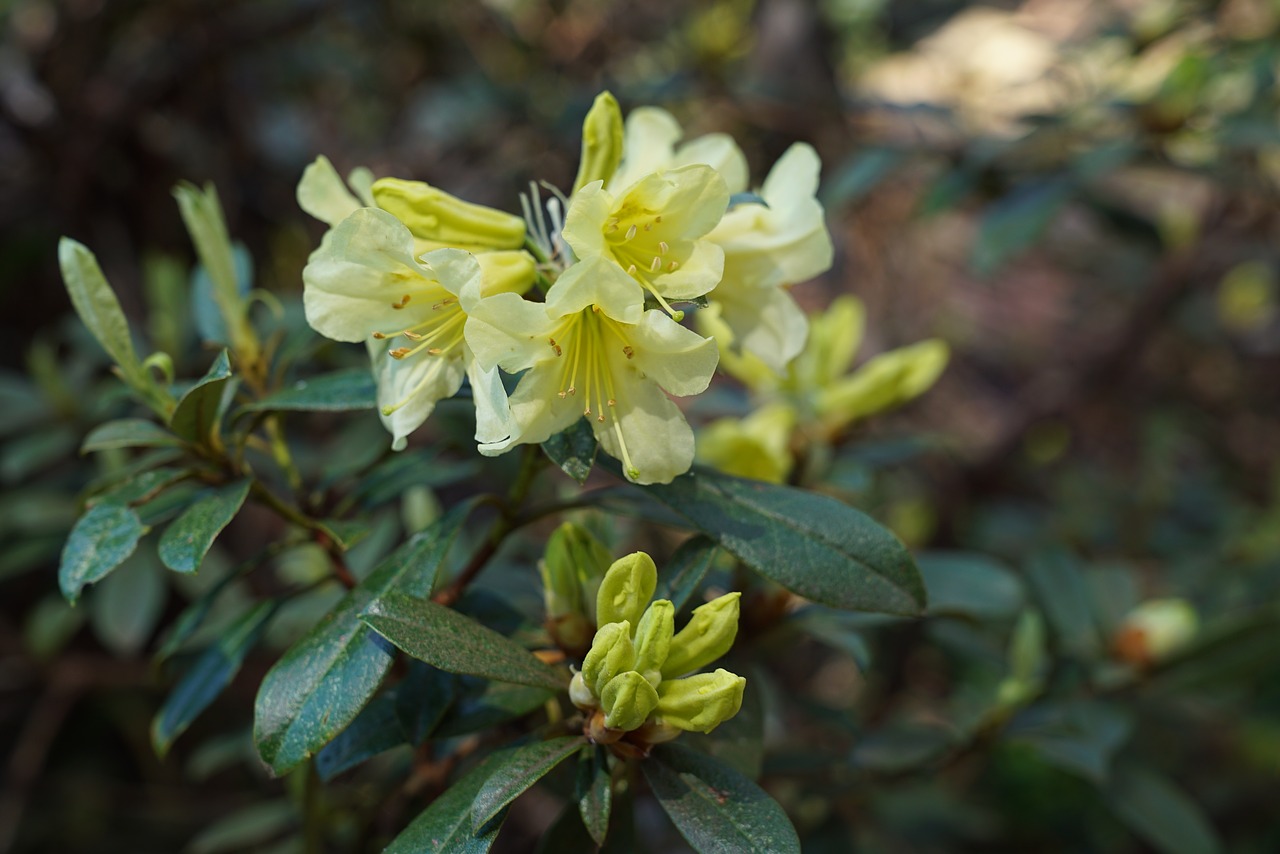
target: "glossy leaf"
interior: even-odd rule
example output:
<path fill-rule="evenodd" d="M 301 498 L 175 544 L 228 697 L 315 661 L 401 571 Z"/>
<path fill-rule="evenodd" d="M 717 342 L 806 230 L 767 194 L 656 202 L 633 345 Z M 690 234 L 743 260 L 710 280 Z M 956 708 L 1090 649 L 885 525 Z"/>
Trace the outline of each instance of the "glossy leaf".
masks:
<path fill-rule="evenodd" d="M 217 425 L 221 415 L 224 389 L 232 374 L 227 350 L 223 350 L 205 375 L 182 396 L 170 420 L 170 428 L 176 435 L 191 442 L 204 443 L 210 439 Z"/>
<path fill-rule="evenodd" d="M 346 771 L 356 767 L 374 756 L 406 743 L 405 735 L 397 718 L 395 695 L 384 694 L 373 699 L 348 726 L 316 755 L 315 768 L 320 778 L 326 782 Z"/>
<path fill-rule="evenodd" d="M 257 643 L 279 605 L 274 601 L 261 602 L 238 618 L 221 633 L 217 641 L 200 655 L 174 688 L 153 720 L 151 731 L 152 745 L 158 755 L 164 757 L 174 740 L 210 705 L 237 674 L 249 650 Z"/>
<path fill-rule="evenodd" d="M 73 305 L 84 324 L 121 369 L 126 378 L 135 383 L 141 375 L 142 370 L 133 347 L 128 325 L 116 295 L 107 281 L 92 251 L 77 241 L 64 237 L 59 241 L 58 254 L 62 276 Z"/>
<path fill-rule="evenodd" d="M 716 543 L 708 536 L 698 535 L 684 542 L 660 570 L 658 586 L 653 598 L 671 600 L 677 612 L 688 602 L 715 564 L 720 552 Z"/>
<path fill-rule="evenodd" d="M 481 854 L 490 850 L 505 817 L 505 811 L 500 811 L 488 824 L 477 831 L 474 827 L 471 816 L 471 806 L 477 794 L 488 779 L 500 754 L 473 769 L 437 798 L 384 850 L 383 854 Z"/>
<path fill-rule="evenodd" d="M 392 589 L 401 589 L 410 594 L 425 594 L 431 589 L 437 572 L 473 504 L 469 502 L 455 508 L 432 527 L 414 537 L 385 560 L 341 600 L 309 633 L 288 650 L 264 678 L 255 703 L 254 739 L 261 756 L 278 775 L 292 769 L 314 753 L 350 723 L 373 695 L 394 658 L 389 644 L 360 621 L 360 615 L 371 601 Z"/>
<path fill-rule="evenodd" d="M 817 602 L 841 608 L 906 615 L 921 614 L 927 599 L 924 585 L 910 553 L 895 536 L 862 513 L 834 499 L 788 487 L 738 479 L 700 470 L 697 474 L 681 476 L 669 484 L 645 487 L 645 493 L 661 502 L 755 570 L 797 594 Z"/>
<path fill-rule="evenodd" d="M 514 800 L 562 762 L 587 744 L 584 736 L 565 736 L 524 745 L 495 758 L 490 776 L 476 794 L 472 807 L 472 826 L 477 831 L 495 818 Z"/>
<path fill-rule="evenodd" d="M 542 443 L 542 448 L 548 457 L 568 475 L 580 484 L 584 484 L 590 475 L 598 449 L 598 443 L 587 419 L 580 419 L 574 424 Z"/>
<path fill-rule="evenodd" d="M 641 767 L 655 797 L 690 845 L 698 852 L 757 852 L 775 854 L 800 851 L 800 844 L 794 828 L 780 806 L 754 783 L 733 769 L 706 755 L 675 744 L 658 745 Z"/>
<path fill-rule="evenodd" d="M 477 732 L 518 719 L 543 706 L 548 700 L 563 692 L 507 683 L 476 680 L 477 689 L 462 695 L 447 711 L 433 732 L 434 737 L 445 738 Z"/>
<path fill-rule="evenodd" d="M 141 447 L 158 447 L 181 446 L 181 440 L 154 422 L 144 419 L 120 419 L 103 424 L 91 431 L 82 444 L 79 452 L 84 453 L 118 448 Z"/>
<path fill-rule="evenodd" d="M 454 675 L 415 660 L 410 662 L 408 672 L 397 688 L 395 699 L 395 713 L 403 731 L 410 744 L 419 745 L 425 741 L 445 717 L 456 697 L 456 679 Z"/>
<path fill-rule="evenodd" d="M 544 663 L 523 647 L 471 618 L 431 601 L 391 591 L 373 601 L 361 616 L 362 620 L 390 642 L 413 657 L 451 673 L 479 676 L 489 679 L 554 690 L 566 688 L 569 679 L 567 671 Z"/>
<path fill-rule="evenodd" d="M 150 551 L 144 550 L 135 553 L 116 570 L 99 584 L 89 602 L 90 625 L 99 642 L 118 657 L 128 658 L 138 656 L 153 633 L 164 607 L 167 591 L 163 572 Z"/>
<path fill-rule="evenodd" d="M 122 505 L 134 505 L 156 496 L 169 487 L 191 476 L 191 471 L 169 467 L 162 467 L 141 473 L 87 500 L 89 507 L 104 501 Z"/>
<path fill-rule="evenodd" d="M 346 370 L 298 381 L 274 394 L 244 406 L 245 411 L 347 411 L 373 409 L 376 404 L 376 385 L 369 369 L 360 368 Z"/>
<path fill-rule="evenodd" d="M 608 831 L 612 801 L 612 781 L 606 750 L 602 745 L 580 752 L 577 783 L 575 795 L 578 801 L 578 809 L 584 826 L 597 845 L 603 845 Z"/>
<path fill-rule="evenodd" d="M 218 489 L 196 500 L 172 523 L 164 530 L 159 543 L 159 555 L 164 565 L 175 571 L 189 574 L 197 571 L 217 536 L 232 520 L 240 510 L 249 492 L 251 481 L 245 480 Z"/>
<path fill-rule="evenodd" d="M 134 552 L 139 540 L 147 531 L 136 513 L 130 508 L 111 502 L 102 502 L 89 509 L 77 522 L 71 531 L 63 550 L 58 575 L 60 588 L 64 596 L 74 605 L 84 586 L 100 580 L 117 567 Z"/>

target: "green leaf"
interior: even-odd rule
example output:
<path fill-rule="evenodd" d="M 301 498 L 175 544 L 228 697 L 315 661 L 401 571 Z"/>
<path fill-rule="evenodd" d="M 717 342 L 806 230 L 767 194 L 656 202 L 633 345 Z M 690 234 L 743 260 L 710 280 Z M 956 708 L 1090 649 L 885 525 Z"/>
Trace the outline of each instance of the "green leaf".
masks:
<path fill-rule="evenodd" d="M 1097 701 L 1075 700 L 1058 702 L 1048 702 L 1028 708 L 1015 718 L 1004 734 L 1007 739 L 1028 744 L 1047 762 L 1099 784 L 1104 783 L 1110 775 L 1112 758 L 1128 739 L 1133 727 L 1132 717 L 1118 706 Z"/>
<path fill-rule="evenodd" d="M 677 612 L 687 603 L 715 564 L 720 553 L 719 546 L 709 537 L 698 535 L 683 542 L 662 569 L 654 599 L 668 599 L 672 602 Z"/>
<path fill-rule="evenodd" d="M 733 769 L 706 755 L 675 744 L 665 744 L 655 747 L 650 757 L 641 766 L 655 796 L 683 836 L 697 852 L 767 852 L 773 854 L 800 853 L 800 843 L 793 826 L 779 805 L 754 783 Z"/>
<path fill-rule="evenodd" d="M 245 406 L 244 411 L 348 411 L 373 409 L 376 405 L 376 385 L 369 369 L 361 368 L 341 371 L 304 380 L 298 380 L 291 386 Z"/>
<path fill-rule="evenodd" d="M 228 352 L 223 350 L 203 378 L 195 383 L 180 399 L 170 421 L 170 429 L 181 438 L 198 443 L 208 443 L 220 419 L 225 385 L 232 376 Z"/>
<path fill-rule="evenodd" d="M 118 657 L 129 658 L 139 654 L 152 634 L 164 608 L 167 591 L 162 571 L 149 551 L 142 551 L 134 554 L 96 588 L 89 602 L 90 624 L 98 640 Z"/>
<path fill-rule="evenodd" d="M 850 761 L 855 768 L 873 770 L 885 773 L 900 773 L 921 767 L 937 759 L 957 741 L 957 732 L 936 722 L 897 719 L 864 734 L 851 753 Z"/>
<path fill-rule="evenodd" d="M 243 574 L 238 569 L 226 573 L 222 578 L 201 593 L 199 597 L 184 609 L 170 625 L 170 629 L 155 657 L 156 664 L 161 663 L 174 655 L 195 633 L 207 618 L 220 594 Z"/>
<path fill-rule="evenodd" d="M 159 544 L 159 556 L 164 565 L 175 571 L 189 574 L 197 571 L 216 537 L 231 521 L 240 510 L 249 492 L 251 481 L 246 479 L 214 491 L 196 500 L 163 532 Z"/>
<path fill-rule="evenodd" d="M 300 764 L 350 723 L 376 691 L 393 659 L 392 647 L 358 619 L 370 602 L 393 588 L 412 594 L 425 594 L 433 587 L 435 576 L 474 503 L 470 501 L 455 507 L 430 528 L 416 535 L 385 560 L 341 600 L 312 630 L 288 650 L 263 679 L 255 703 L 254 739 L 261 757 L 280 775 Z"/>
<path fill-rule="evenodd" d="M 1013 617 L 1023 605 L 1024 593 L 1021 581 L 1011 570 L 995 560 L 984 555 L 961 552 L 928 552 L 917 555 L 916 560 L 929 594 L 929 615 L 965 616 L 979 621 Z"/>
<path fill-rule="evenodd" d="M 191 476 L 192 472 L 188 470 L 169 467 L 163 467 L 140 473 L 98 495 L 90 497 L 86 502 L 89 507 L 104 502 L 133 506 L 140 503 L 145 499 L 154 498 L 169 487 Z"/>
<path fill-rule="evenodd" d="M 94 254 L 85 245 L 64 236 L 59 242 L 58 253 L 63 280 L 76 312 L 89 330 L 121 369 L 126 379 L 133 385 L 142 375 L 142 370 L 133 347 L 128 324 L 115 294 L 102 272 Z"/>
<path fill-rule="evenodd" d="M 357 766 L 376 755 L 406 743 L 396 712 L 396 698 L 392 695 L 384 694 L 373 699 L 359 714 L 354 721 L 316 755 L 315 767 L 320 779 L 327 782 L 344 772 Z"/>
<path fill-rule="evenodd" d="M 1108 805 L 1126 825 L 1156 849 L 1167 854 L 1217 854 L 1223 850 L 1220 840 L 1198 804 L 1168 780 L 1150 770 L 1122 765 L 1104 791 Z"/>
<path fill-rule="evenodd" d="M 488 779 L 500 755 L 495 755 L 473 769 L 438 798 L 423 812 L 384 850 L 383 854 L 483 854 L 491 849 L 506 813 L 501 811 L 489 824 L 478 831 L 474 830 L 471 818 L 471 806 L 477 794 Z"/>
<path fill-rule="evenodd" d="M 664 504 L 753 569 L 795 593 L 814 601 L 840 608 L 915 616 L 922 612 L 926 603 L 925 586 L 910 554 L 896 537 L 859 511 L 831 498 L 797 489 L 729 477 L 701 469 L 695 474 L 681 476 L 669 484 L 644 487 L 644 493 Z"/>
<path fill-rule="evenodd" d="M 80 449 L 81 454 L 97 451 L 119 448 L 142 447 L 164 447 L 181 446 L 182 441 L 168 431 L 153 422 L 143 419 L 120 419 L 103 424 L 93 430 L 85 439 Z"/>
<path fill-rule="evenodd" d="M 203 342 L 225 345 L 230 343 L 230 333 L 218 301 L 218 295 L 213 281 L 204 263 L 199 263 L 191 270 L 189 281 L 189 305 L 197 333 Z M 236 283 L 236 291 L 240 299 L 244 299 L 251 292 L 254 273 L 252 256 L 244 245 L 234 241 L 231 245 L 232 262 Z"/>
<path fill-rule="evenodd" d="M 475 683 L 475 690 L 466 693 L 448 709 L 432 734 L 437 738 L 448 738 L 480 731 L 518 719 L 545 705 L 548 700 L 563 692 L 559 689 L 554 691 L 521 685 L 481 680 L 463 676 L 462 681 L 470 680 Z"/>
<path fill-rule="evenodd" d="M 597 845 L 603 845 L 608 831 L 612 800 L 612 781 L 606 750 L 602 745 L 580 752 L 575 795 L 583 825 Z"/>
<path fill-rule="evenodd" d="M 217 642 L 202 653 L 171 692 L 152 722 L 151 735 L 154 751 L 161 757 L 165 756 L 174 741 L 216 698 L 237 674 L 248 652 L 260 639 L 279 604 L 271 600 L 259 603 L 234 621 L 222 632 Z"/>
<path fill-rule="evenodd" d="M 690 739 L 689 745 L 723 762 L 750 779 L 757 780 L 762 773 L 764 757 L 765 717 L 763 702 L 767 677 L 758 669 L 726 662 L 727 669 L 747 674 L 747 688 L 744 693 L 741 707 L 737 714 L 721 724 L 711 733 L 704 737 Z"/>
<path fill-rule="evenodd" d="M 548 457 L 567 474 L 580 484 L 584 484 L 590 475 L 597 454 L 598 444 L 589 422 L 585 419 L 579 419 L 574 424 L 542 443 L 542 448 Z"/>
<path fill-rule="evenodd" d="M 496 758 L 490 776 L 477 793 L 472 805 L 472 826 L 477 832 L 494 819 L 514 800 L 567 758 L 587 745 L 585 736 L 565 736 L 521 746 Z"/>
<path fill-rule="evenodd" d="M 827 181 L 821 194 L 823 203 L 829 209 L 854 203 L 863 197 L 891 175 L 904 159 L 904 152 L 890 148 L 872 148 L 859 153 L 840 165 L 831 179 Z"/>
<path fill-rule="evenodd" d="M 1094 656 L 1100 649 L 1101 643 L 1091 606 L 1089 589 L 1080 567 L 1066 552 L 1055 549 L 1042 551 L 1032 556 L 1026 567 L 1028 580 L 1041 608 L 1064 650 L 1075 656 L 1085 658 Z"/>
<path fill-rule="evenodd" d="M 432 733 L 445 717 L 456 697 L 455 676 L 414 659 L 410 663 L 407 675 L 398 685 L 395 700 L 395 711 L 402 729 L 410 744 L 416 746 L 422 744 Z"/>
<path fill-rule="evenodd" d="M 991 275 L 1013 256 L 1031 246 L 1045 231 L 1073 194 L 1074 185 L 1070 177 L 1056 177 L 1043 182 L 1018 188 L 988 208 L 983 217 L 970 259 L 970 266 L 981 276 Z"/>
<path fill-rule="evenodd" d="M 183 850 L 185 854 L 220 854 L 224 852 L 245 852 L 282 834 L 294 825 L 297 819 L 297 808 L 289 800 L 278 800 L 245 807 L 211 824 L 194 837 Z"/>
<path fill-rule="evenodd" d="M 126 560 L 134 551 L 139 540 L 147 531 L 136 513 L 130 508 L 112 502 L 102 502 L 89 509 L 77 522 L 71 531 L 63 550 L 59 570 L 59 585 L 63 594 L 72 605 L 76 602 L 84 586 L 100 580 Z"/>
<path fill-rule="evenodd" d="M 471 618 L 431 601 L 391 591 L 374 600 L 360 617 L 365 623 L 396 646 L 413 657 L 446 671 L 552 690 L 564 690 L 569 680 L 567 671 L 544 663 L 523 647 Z"/>

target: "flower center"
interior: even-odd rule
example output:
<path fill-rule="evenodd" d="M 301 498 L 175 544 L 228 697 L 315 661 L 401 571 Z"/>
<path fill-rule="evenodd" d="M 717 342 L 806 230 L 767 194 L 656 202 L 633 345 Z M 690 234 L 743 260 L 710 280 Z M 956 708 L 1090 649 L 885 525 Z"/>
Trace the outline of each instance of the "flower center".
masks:
<path fill-rule="evenodd" d="M 654 297 L 666 313 L 680 321 L 684 314 L 673 309 L 654 286 L 653 281 L 659 276 L 673 272 L 680 267 L 681 261 L 673 256 L 672 247 L 654 229 L 662 223 L 663 217 L 645 208 L 638 208 L 625 203 L 617 214 L 606 221 L 604 228 L 606 241 L 615 260 Z"/>
<path fill-rule="evenodd" d="M 396 338 L 402 338 L 406 343 L 399 346 L 391 346 L 387 353 L 392 359 L 401 360 L 424 353 L 428 356 L 449 356 L 458 352 L 463 340 L 463 329 L 467 317 L 458 304 L 458 299 L 440 286 L 407 292 L 390 305 L 399 311 L 409 310 L 413 322 L 401 329 L 388 331 L 374 331 L 371 336 L 376 340 L 389 340 L 393 345 Z M 434 377 L 437 371 L 429 370 L 415 387 L 400 401 L 382 408 L 383 415 L 389 416 L 412 400 Z"/>

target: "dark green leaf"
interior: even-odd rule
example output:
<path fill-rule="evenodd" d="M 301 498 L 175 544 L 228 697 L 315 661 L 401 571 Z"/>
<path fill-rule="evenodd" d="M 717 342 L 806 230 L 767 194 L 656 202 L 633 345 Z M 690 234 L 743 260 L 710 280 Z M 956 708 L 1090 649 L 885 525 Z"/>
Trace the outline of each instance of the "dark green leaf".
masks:
<path fill-rule="evenodd" d="M 594 841 L 584 825 L 576 805 L 570 805 L 561 811 L 557 817 L 539 839 L 533 854 L 596 854 L 601 850 L 599 845 Z"/>
<path fill-rule="evenodd" d="M 860 152 L 842 164 L 825 186 L 821 194 L 823 203 L 829 208 L 851 204 L 859 200 L 889 176 L 904 159 L 904 152 L 890 148 L 874 148 Z"/>
<path fill-rule="evenodd" d="M 910 554 L 896 537 L 860 512 L 832 498 L 788 487 L 734 478 L 699 469 L 698 473 L 679 477 L 669 484 L 646 487 L 644 492 L 666 505 L 753 569 L 799 595 L 834 607 L 916 616 L 925 608 L 926 590 Z"/>
<path fill-rule="evenodd" d="M 238 571 L 232 571 L 204 591 L 196 600 L 186 607 L 172 623 L 168 634 L 155 656 L 156 662 L 162 662 L 174 655 L 192 636 L 198 630 L 210 613 L 217 598 L 227 587 L 242 574 Z"/>
<path fill-rule="evenodd" d="M 410 661 L 407 676 L 398 684 L 395 702 L 395 711 L 402 729 L 410 744 L 417 746 L 427 739 L 444 718 L 455 698 L 455 676 L 419 661 Z"/>
<path fill-rule="evenodd" d="M 278 606 L 275 601 L 261 602 L 234 621 L 222 632 L 217 642 L 203 652 L 174 688 L 153 720 L 151 733 L 153 748 L 163 758 L 174 741 L 214 700 L 234 678 L 249 650 L 257 643 Z"/>
<path fill-rule="evenodd" d="M 281 835 L 296 823 L 298 812 L 294 804 L 287 800 L 278 800 L 265 803 L 257 803 L 238 810 L 206 827 L 190 841 L 183 850 L 185 854 L 221 854 L 225 852 L 240 854 Z"/>
<path fill-rule="evenodd" d="M 59 586 L 64 596 L 74 605 L 84 586 L 102 579 L 133 553 L 139 540 L 147 531 L 136 513 L 130 508 L 110 502 L 102 502 L 89 509 L 77 522 L 71 531 L 63 550 L 59 570 Z"/>
<path fill-rule="evenodd" d="M 995 272 L 1010 258 L 1031 246 L 1044 232 L 1073 194 L 1074 185 L 1070 178 L 1059 177 L 1017 189 L 988 208 L 983 217 L 970 259 L 971 267 L 980 275 L 989 275 Z"/>
<path fill-rule="evenodd" d="M 606 749 L 601 745 L 580 752 L 576 791 L 575 795 L 578 801 L 578 809 L 584 826 L 597 845 L 603 845 L 608 831 L 612 799 L 612 782 Z"/>
<path fill-rule="evenodd" d="M 1009 569 L 998 562 L 983 555 L 960 552 L 929 552 L 917 555 L 917 563 L 929 594 L 929 614 L 935 615 L 961 616 L 981 620 L 1013 617 L 1023 605 L 1024 593 L 1020 579 Z"/>
<path fill-rule="evenodd" d="M 1047 550 L 1035 554 L 1026 566 L 1028 579 L 1040 605 L 1064 650 L 1078 657 L 1090 657 L 1099 650 L 1100 642 L 1090 603 L 1090 594 L 1080 566 L 1067 553 L 1057 550 Z"/>
<path fill-rule="evenodd" d="M 674 744 L 656 746 L 650 756 L 641 766 L 655 796 L 681 833 L 695 850 L 701 852 L 766 852 L 773 854 L 800 853 L 800 844 L 794 828 L 779 805 L 754 783 L 733 769 L 702 753 Z"/>
<path fill-rule="evenodd" d="M 199 498 L 165 529 L 159 543 L 159 555 L 163 563 L 172 570 L 183 573 L 193 573 L 198 570 L 214 540 L 240 510 L 249 492 L 251 481 L 247 479 L 221 488 Z"/>
<path fill-rule="evenodd" d="M 871 651 L 862 630 L 868 627 L 865 617 L 820 606 L 807 606 L 792 614 L 787 623 L 827 645 L 850 656 L 859 669 L 866 671 L 871 667 Z"/>
<path fill-rule="evenodd" d="M 687 603 L 714 565 L 720 553 L 717 544 L 711 539 L 701 534 L 683 542 L 662 569 L 654 599 L 670 599 L 678 612 Z"/>
<path fill-rule="evenodd" d="M 94 429 L 85 439 L 80 448 L 81 453 L 85 453 L 116 448 L 180 446 L 183 442 L 167 430 L 155 423 L 144 419 L 122 419 L 108 422 Z"/>
<path fill-rule="evenodd" d="M 501 812 L 486 826 L 479 831 L 474 830 L 471 815 L 471 806 L 477 794 L 488 779 L 499 757 L 500 753 L 473 769 L 435 800 L 384 850 L 384 854 L 482 854 L 490 850 L 505 817 L 505 812 Z"/>
<path fill-rule="evenodd" d="M 1054 765 L 1099 784 L 1109 778 L 1112 758 L 1128 739 L 1133 727 L 1132 718 L 1117 706 L 1096 701 L 1077 700 L 1064 702 L 1048 702 L 1028 708 L 1017 716 L 1006 731 L 1006 738 L 1031 745 L 1042 758 Z"/>
<path fill-rule="evenodd" d="M 295 767 L 345 728 L 357 715 L 380 684 L 394 657 L 391 648 L 381 637 L 360 622 L 359 615 L 373 599 L 396 587 L 414 595 L 428 593 L 455 537 L 474 504 L 469 502 L 456 507 L 430 528 L 409 540 L 340 600 L 321 622 L 285 653 L 264 678 L 255 703 L 254 739 L 261 756 L 279 775 Z"/>
<path fill-rule="evenodd" d="M 172 485 L 190 476 L 191 471 L 169 467 L 162 467 L 140 473 L 126 481 L 90 498 L 87 503 L 90 507 L 104 501 L 124 505 L 132 505 L 159 494 Z"/>
<path fill-rule="evenodd" d="M 397 718 L 395 696 L 384 694 L 373 699 L 345 729 L 315 756 L 315 768 L 320 778 L 327 782 L 340 774 L 357 766 L 376 755 L 406 743 L 404 733 Z"/>
<path fill-rule="evenodd" d="M 261 400 L 250 403 L 243 408 L 247 411 L 345 411 L 373 409 L 376 405 L 376 385 L 370 371 L 364 368 L 341 371 L 304 380 L 299 380 L 287 387 Z"/>
<path fill-rule="evenodd" d="M 374 600 L 360 617 L 370 627 L 409 655 L 448 672 L 485 677 L 489 679 L 555 690 L 565 689 L 568 682 L 568 671 L 544 663 L 520 645 L 458 612 L 430 601 L 395 592 L 391 592 Z"/>
<path fill-rule="evenodd" d="M 208 442 L 219 423 L 225 387 L 232 375 L 227 351 L 223 350 L 204 377 L 195 383 L 180 399 L 170 421 L 170 429 L 178 436 L 188 441 L 204 444 Z"/>
<path fill-rule="evenodd" d="M 565 736 L 521 746 L 496 758 L 489 777 L 477 793 L 472 805 L 472 826 L 477 831 L 492 821 L 516 798 L 571 755 L 583 748 L 587 743 L 584 736 Z"/>
<path fill-rule="evenodd" d="M 518 719 L 541 707 L 560 692 L 520 685 L 474 679 L 474 690 L 463 695 L 448 709 L 432 735 L 437 738 L 448 738 L 480 731 Z"/>
<path fill-rule="evenodd" d="M 98 640 L 118 657 L 133 657 L 139 654 L 154 631 L 165 604 L 167 592 L 164 575 L 150 550 L 137 551 L 97 586 L 89 602 L 89 622 Z"/>
<path fill-rule="evenodd" d="M 1112 780 L 1105 790 L 1107 803 L 1120 819 L 1148 843 L 1165 854 L 1216 854 L 1223 850 L 1217 834 L 1199 806 L 1171 782 L 1148 769 L 1126 766 L 1117 768 Z"/>
<path fill-rule="evenodd" d="M 850 757 L 851 762 L 855 767 L 891 773 L 917 768 L 938 758 L 955 742 L 957 736 L 953 731 L 936 724 L 906 720 L 897 720 L 867 733 L 859 740 Z"/>
<path fill-rule="evenodd" d="M 598 444 L 589 422 L 584 418 L 542 443 L 542 447 L 547 456 L 567 474 L 580 484 L 584 484 L 590 475 L 597 454 Z"/>

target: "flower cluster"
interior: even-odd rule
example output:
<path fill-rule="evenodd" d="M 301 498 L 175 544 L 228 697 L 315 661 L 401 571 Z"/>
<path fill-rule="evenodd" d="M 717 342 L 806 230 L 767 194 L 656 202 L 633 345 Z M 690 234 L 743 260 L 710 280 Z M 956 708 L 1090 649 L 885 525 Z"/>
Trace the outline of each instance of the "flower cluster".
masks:
<path fill-rule="evenodd" d="M 517 444 L 539 443 L 586 417 L 603 449 L 621 462 L 626 478 L 638 483 L 667 482 L 688 469 L 694 458 L 694 434 L 670 396 L 691 396 L 706 390 L 721 354 L 713 338 L 683 326 L 682 304 L 705 300 L 731 332 L 735 347 L 779 372 L 802 350 L 808 325 L 784 288 L 830 267 L 832 247 L 815 194 L 819 162 L 810 146 L 794 145 L 776 164 L 757 194 L 749 194 L 745 158 L 729 137 L 713 134 L 676 146 L 682 131 L 670 115 L 654 108 L 636 109 L 624 123 L 616 101 L 606 92 L 598 97 L 584 123 L 581 165 L 570 197 L 525 197 L 523 218 L 463 201 L 425 183 L 383 178 L 358 169 L 345 184 L 323 156 L 307 169 L 297 191 L 302 208 L 331 226 L 303 273 L 307 319 L 319 333 L 339 341 L 366 342 L 373 362 L 380 412 L 398 450 L 438 403 L 470 381 L 477 412 L 476 442 L 484 455 L 500 454 Z M 520 376 L 510 396 L 500 372 Z"/>
<path fill-rule="evenodd" d="M 636 749 L 673 739 L 683 731 L 709 732 L 740 711 L 746 680 L 722 668 L 710 673 L 696 673 L 728 652 L 737 634 L 740 593 L 728 593 L 696 608 L 690 620 L 678 633 L 674 628 L 675 609 L 671 600 L 650 600 L 657 585 L 656 565 L 647 554 L 639 551 L 613 562 L 600 583 L 594 607 L 599 625 L 579 672 L 574 675 L 570 688 L 570 700 L 587 715 L 584 732 L 597 743 L 612 744 L 622 741 Z"/>

